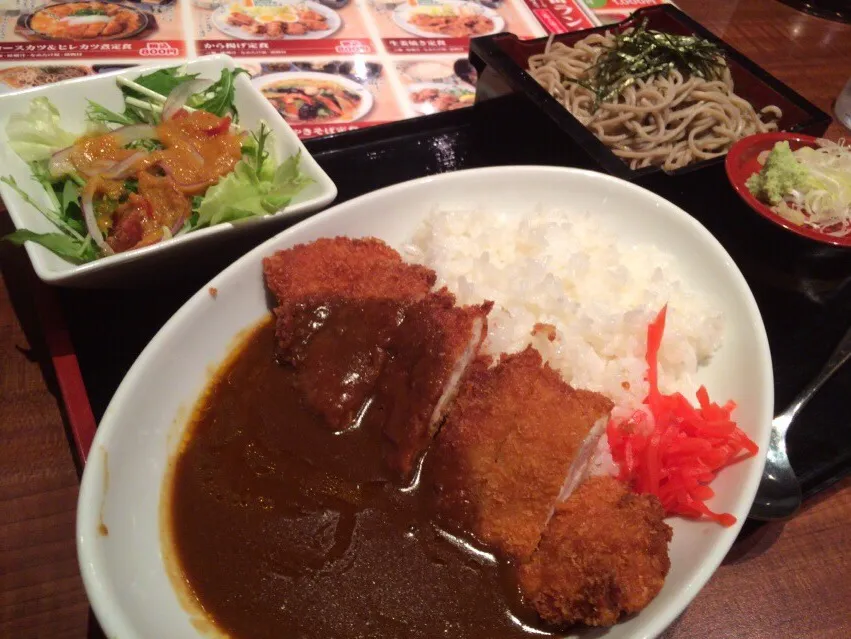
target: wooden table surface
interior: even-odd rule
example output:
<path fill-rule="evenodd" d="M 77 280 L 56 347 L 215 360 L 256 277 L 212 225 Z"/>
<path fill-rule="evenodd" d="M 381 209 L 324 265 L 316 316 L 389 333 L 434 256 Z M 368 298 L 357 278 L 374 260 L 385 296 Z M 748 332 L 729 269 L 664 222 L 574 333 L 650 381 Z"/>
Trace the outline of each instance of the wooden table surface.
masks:
<path fill-rule="evenodd" d="M 30 293 L 34 277 L 22 250 L 1 245 L 0 254 L 3 279 L 0 283 L 0 637 L 12 639 L 57 639 L 86 637 L 89 622 L 87 603 L 76 561 L 74 527 L 78 474 L 64 426 L 62 409 Z M 749 524 L 723 564 L 692 604 L 664 635 L 668 639 L 809 637 L 845 639 L 851 634 L 851 482 L 847 479 L 813 499 L 793 521 L 756 527 Z M 808 16 L 773 0 L 722 1 L 680 0 L 680 7 L 827 112 L 844 83 L 851 77 L 851 27 Z M 834 123 L 827 134 L 836 139 L 851 133 Z M 8 233 L 9 221 L 0 219 L 0 234 Z"/>

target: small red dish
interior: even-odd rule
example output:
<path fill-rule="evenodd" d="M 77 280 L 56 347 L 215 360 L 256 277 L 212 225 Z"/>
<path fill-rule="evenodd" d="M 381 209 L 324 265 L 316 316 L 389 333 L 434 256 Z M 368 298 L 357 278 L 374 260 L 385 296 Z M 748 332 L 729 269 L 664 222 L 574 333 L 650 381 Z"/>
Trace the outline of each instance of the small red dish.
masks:
<path fill-rule="evenodd" d="M 788 141 L 793 151 L 804 146 L 817 147 L 817 138 L 802 134 L 778 132 L 756 134 L 743 138 L 734 144 L 726 156 L 725 166 L 728 179 L 737 193 L 753 210 L 774 223 L 800 236 L 828 245 L 851 248 L 851 233 L 839 237 L 831 236 L 809 227 L 797 225 L 772 211 L 770 207 L 754 197 L 745 185 L 747 179 L 762 168 L 757 159 L 762 152 L 771 150 L 777 142 Z"/>

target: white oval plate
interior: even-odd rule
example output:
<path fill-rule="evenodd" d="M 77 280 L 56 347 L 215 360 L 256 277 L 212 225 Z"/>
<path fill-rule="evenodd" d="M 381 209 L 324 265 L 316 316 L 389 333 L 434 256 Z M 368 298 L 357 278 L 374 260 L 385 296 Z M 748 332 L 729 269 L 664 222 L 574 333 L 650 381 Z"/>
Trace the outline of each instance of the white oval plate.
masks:
<path fill-rule="evenodd" d="M 284 35 L 277 38 L 270 38 L 261 34 L 252 34 L 241 28 L 227 23 L 227 18 L 230 13 L 230 5 L 226 4 L 215 10 L 212 15 L 212 20 L 215 27 L 224 34 L 230 37 L 245 40 L 309 40 L 326 38 L 338 30 L 342 25 L 342 20 L 335 10 L 310 0 L 278 0 L 268 5 L 287 6 L 305 5 L 310 9 L 324 16 L 329 26 L 327 30 L 307 32 L 303 35 Z"/>
<path fill-rule="evenodd" d="M 480 37 L 500 33 L 505 27 L 505 20 L 495 11 L 476 3 L 463 0 L 443 0 L 438 4 L 447 6 L 451 6 L 457 9 L 465 7 L 480 13 L 489 18 L 493 21 L 494 25 L 493 29 L 486 33 L 478 34 L 468 37 Z M 393 19 L 395 23 L 403 29 L 414 35 L 421 37 L 432 38 L 441 38 L 445 39 L 449 36 L 429 31 L 425 31 L 409 22 L 411 12 L 415 8 L 407 4 L 403 4 L 393 11 Z"/>
<path fill-rule="evenodd" d="M 305 125 L 347 122 L 351 122 L 362 119 L 373 108 L 374 98 L 368 88 L 350 79 L 335 74 L 307 71 L 292 71 L 290 72 L 281 72 L 257 77 L 252 80 L 252 84 L 262 93 L 263 88 L 280 81 L 317 80 L 336 84 L 345 89 L 360 96 L 361 101 L 353 117 L 345 120 L 337 119 L 329 119 L 313 121 L 294 122 L 291 124 L 307 124 Z"/>
<path fill-rule="evenodd" d="M 295 133 L 274 108 L 251 83 L 246 74 L 240 74 L 235 81 L 235 103 L 240 115 L 240 124 L 248 130 L 257 130 L 262 120 L 271 128 L 274 154 L 279 161 L 301 151 L 301 170 L 314 181 L 298 194 L 284 210 L 267 216 L 245 220 L 237 224 L 223 223 L 142 248 L 120 253 L 80 265 L 74 264 L 31 242 L 24 244 L 37 275 L 45 282 L 66 286 L 87 287 L 122 285 L 125 277 L 148 273 L 164 257 L 174 258 L 187 254 L 190 248 L 198 248 L 251 228 L 277 224 L 327 206 L 337 196 L 336 186 L 308 152 Z M 235 69 L 234 60 L 227 55 L 213 55 L 190 61 L 136 67 L 114 72 L 74 79 L 0 96 L 0 175 L 12 175 L 20 186 L 38 203 L 49 206 L 48 197 L 43 188 L 33 180 L 28 165 L 9 148 L 6 126 L 11 113 L 26 113 L 33 98 L 46 97 L 59 109 L 62 128 L 74 132 L 83 132 L 86 127 L 87 100 L 91 99 L 110 109 L 124 111 L 123 98 L 115 79 L 120 75 L 130 79 L 155 69 L 184 65 L 187 73 L 199 73 L 201 78 L 218 79 L 222 68 Z M 0 183 L 0 194 L 16 227 L 42 233 L 56 231 L 55 226 L 4 183 Z"/>
<path fill-rule="evenodd" d="M 393 186 L 344 203 L 288 229 L 236 261 L 191 298 L 156 335 L 127 374 L 108 407 L 95 438 L 79 494 L 77 528 L 79 562 L 88 596 L 106 635 L 123 639 L 197 639 L 201 636 L 176 596 L 162 560 L 160 512 L 163 478 L 192 407 L 209 380 L 210 372 L 224 360 L 240 331 L 252 327 L 269 312 L 262 274 L 262 258 L 280 249 L 328 236 L 376 236 L 401 249 L 427 214 L 438 208 L 480 209 L 484 225 L 492 212 L 527 213 L 537 205 L 565 210 L 565 215 L 592 213 L 622 237 L 640 244 L 650 242 L 679 259 L 684 280 L 717 299 L 725 318 L 724 345 L 697 377 L 715 398 L 736 400 L 739 426 L 765 451 L 769 438 L 773 407 L 773 378 L 767 339 L 759 312 L 745 280 L 725 250 L 698 222 L 664 199 L 637 186 L 600 173 L 553 167 L 501 167 L 444 174 Z M 739 523 L 727 529 L 713 523 L 672 519 L 671 571 L 659 596 L 643 612 L 603 633 L 610 639 L 654 637 L 676 618 L 707 581 L 729 549 L 747 515 L 764 467 L 764 454 L 724 470 L 712 485 L 718 495 L 709 502 L 712 509 L 734 513 Z M 108 537 L 97 533 L 101 521 L 109 528 Z M 209 286 L 218 289 L 215 299 L 208 293 Z"/>

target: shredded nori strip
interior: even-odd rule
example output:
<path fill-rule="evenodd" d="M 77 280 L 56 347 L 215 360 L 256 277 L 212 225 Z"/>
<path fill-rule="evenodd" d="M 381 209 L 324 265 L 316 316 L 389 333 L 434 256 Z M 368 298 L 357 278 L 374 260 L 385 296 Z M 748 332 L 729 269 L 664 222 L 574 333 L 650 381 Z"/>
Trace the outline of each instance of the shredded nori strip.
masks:
<path fill-rule="evenodd" d="M 588 79 L 565 78 L 566 82 L 579 84 L 595 94 L 595 107 L 616 96 L 638 80 L 669 73 L 677 68 L 684 76 L 697 76 L 708 80 L 720 78 L 726 65 L 723 50 L 715 44 L 697 36 L 675 35 L 647 29 L 647 19 L 630 32 L 615 34 L 615 44 L 600 56 L 595 64 L 588 68 Z"/>

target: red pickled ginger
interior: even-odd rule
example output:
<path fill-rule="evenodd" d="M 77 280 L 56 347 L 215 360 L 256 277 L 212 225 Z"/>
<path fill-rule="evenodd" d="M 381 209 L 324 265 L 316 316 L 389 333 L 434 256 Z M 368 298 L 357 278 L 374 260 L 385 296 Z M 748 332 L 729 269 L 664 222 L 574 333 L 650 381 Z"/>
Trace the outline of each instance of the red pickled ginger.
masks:
<path fill-rule="evenodd" d="M 739 429 L 731 416 L 736 404 L 730 400 L 722 406 L 711 401 L 705 387 L 701 386 L 696 395 L 699 405 L 695 408 L 680 392 L 665 396 L 658 389 L 658 354 L 665 326 L 667 305 L 649 326 L 646 357 L 648 368 L 649 393 L 644 402 L 646 410 L 638 410 L 625 420 L 611 419 L 606 430 L 613 459 L 619 467 L 619 479 L 628 483 L 636 492 L 657 495 L 667 514 L 699 519 L 704 517 L 730 527 L 737 519 L 730 514 L 712 512 L 704 502 L 715 495 L 709 485 L 720 470 L 740 460 L 757 454 L 758 446 Z"/>

